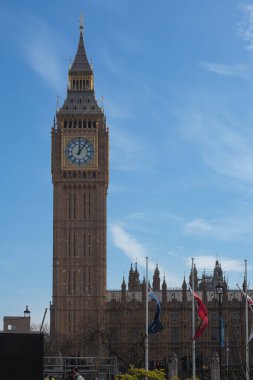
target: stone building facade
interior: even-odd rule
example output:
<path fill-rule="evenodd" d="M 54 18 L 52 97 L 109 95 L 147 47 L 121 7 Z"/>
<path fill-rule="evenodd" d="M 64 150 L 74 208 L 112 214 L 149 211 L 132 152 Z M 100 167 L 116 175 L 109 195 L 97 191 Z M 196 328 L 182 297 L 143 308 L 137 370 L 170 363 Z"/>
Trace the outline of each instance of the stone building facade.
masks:
<path fill-rule="evenodd" d="M 226 366 L 227 361 L 232 365 L 240 366 L 245 357 L 245 301 L 244 297 L 239 289 L 230 290 L 224 277 L 220 263 L 216 261 L 213 271 L 209 274 L 205 271 L 199 276 L 196 267 L 194 273 L 195 290 L 202 299 L 207 308 L 209 321 L 209 325 L 202 336 L 196 340 L 196 362 L 197 368 L 201 365 L 207 369 L 214 351 L 222 354 L 222 366 Z M 192 351 L 192 294 L 188 288 L 191 283 L 192 273 L 190 273 L 188 282 L 184 277 L 181 288 L 168 289 L 165 279 L 161 282 L 159 270 L 157 265 L 154 273 L 151 285 L 161 303 L 162 309 L 161 320 L 165 327 L 160 333 L 149 336 L 149 358 L 151 363 L 166 364 L 172 352 L 176 353 L 179 363 L 179 368 L 189 369 L 191 365 Z M 112 346 L 111 351 L 116 353 L 120 357 L 127 357 L 130 363 L 143 364 L 144 351 L 145 313 L 145 279 L 142 283 L 136 280 L 139 276 L 137 264 L 134 271 L 131 265 L 129 273 L 128 290 L 124 279 L 120 291 L 107 291 L 107 308 L 109 327 L 108 332 Z M 222 346 L 220 351 L 219 320 L 219 298 L 215 287 L 219 284 L 223 286 L 223 295 L 221 299 L 221 310 L 223 323 L 222 332 Z M 156 306 L 149 302 L 149 321 L 154 315 Z M 197 328 L 199 322 L 196 315 L 195 324 Z M 248 291 L 249 296 L 253 297 L 253 291 Z M 249 313 L 249 320 L 251 325 L 251 317 Z M 253 351 L 250 345 L 250 354 Z"/>
<path fill-rule="evenodd" d="M 103 109 L 99 106 L 95 98 L 93 70 L 88 61 L 83 40 L 83 27 L 81 22 L 79 42 L 76 55 L 69 71 L 67 96 L 63 106 L 57 110 L 52 132 L 52 176 L 54 192 L 53 231 L 53 292 L 50 317 L 51 321 L 51 351 L 55 354 L 59 353 L 77 356 L 117 355 L 122 365 L 144 365 L 145 313 L 145 277 L 141 282 L 137 264 L 130 266 L 128 279 L 123 278 L 121 289 L 112 291 L 106 289 L 106 231 L 107 217 L 106 213 L 107 191 L 109 180 L 109 134 Z M 208 366 L 213 351 L 219 351 L 219 298 L 215 291 L 216 284 L 222 284 L 224 291 L 222 298 L 222 313 L 225 328 L 224 339 L 227 347 L 222 347 L 222 362 L 226 363 L 227 358 L 232 364 L 239 364 L 245 349 L 245 330 L 244 326 L 245 302 L 239 289 L 230 290 L 224 276 L 220 264 L 217 260 L 212 274 L 202 273 L 200 281 L 196 267 L 188 280 L 182 278 L 182 288 L 168 289 L 165 278 L 161 279 L 158 265 L 155 269 L 151 286 L 160 300 L 162 308 L 161 320 L 165 327 L 163 331 L 149 336 L 149 357 L 151 364 L 166 363 L 172 352 L 176 353 L 181 368 L 189 368 L 191 364 L 192 348 L 192 297 L 188 285 L 194 277 L 194 288 L 207 306 L 209 318 L 209 325 L 202 337 L 196 341 L 196 353 L 197 365 Z M 155 312 L 155 305 L 149 302 L 149 320 Z"/>

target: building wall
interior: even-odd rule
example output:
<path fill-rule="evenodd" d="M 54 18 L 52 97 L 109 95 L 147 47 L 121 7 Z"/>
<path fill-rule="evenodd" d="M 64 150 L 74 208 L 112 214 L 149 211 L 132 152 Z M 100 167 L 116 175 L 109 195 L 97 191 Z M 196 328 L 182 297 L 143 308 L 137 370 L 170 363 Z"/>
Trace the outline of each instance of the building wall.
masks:
<path fill-rule="evenodd" d="M 88 62 L 83 41 L 81 24 L 79 43 L 75 59 L 69 71 L 67 96 L 62 107 L 57 110 L 52 132 L 52 177 L 54 193 L 53 226 L 53 293 L 51 309 L 51 350 L 58 354 L 95 356 L 104 354 L 117 355 L 121 362 L 126 364 L 144 365 L 145 315 L 145 283 L 140 282 L 137 264 L 129 269 L 128 287 L 123 279 L 122 290 L 106 291 L 106 263 L 107 191 L 109 180 L 109 135 L 103 110 L 99 107 L 95 98 L 93 71 Z M 224 280 L 220 264 L 216 261 L 212 277 L 203 274 L 201 283 L 198 282 L 197 269 L 190 275 L 189 282 L 194 281 L 194 287 L 207 305 L 209 317 L 209 325 L 202 337 L 196 341 L 197 360 L 201 357 L 207 366 L 213 350 L 219 349 L 218 320 L 218 302 L 214 287 L 221 282 L 224 286 L 222 312 L 225 322 L 225 335 L 230 347 L 230 356 L 234 363 L 239 363 L 239 358 L 243 356 L 244 344 L 244 305 L 239 291 L 229 291 L 228 286 Z M 162 303 L 162 321 L 165 327 L 162 332 L 149 336 L 150 360 L 166 361 L 173 350 L 177 353 L 180 363 L 189 363 L 192 349 L 192 310 L 191 295 L 184 279 L 181 289 L 168 289 L 164 280 L 160 289 L 160 273 L 157 265 L 153 279 L 153 288 Z M 84 146 L 79 142 L 88 140 L 94 149 L 92 157 L 87 163 L 75 163 L 74 156 L 81 159 Z M 68 144 L 75 140 L 77 144 L 75 153 L 68 149 Z M 155 306 L 150 302 L 149 319 L 151 320 L 155 312 Z M 223 349 L 223 361 L 226 354 Z"/>
<path fill-rule="evenodd" d="M 12 332 L 21 333 L 30 332 L 30 317 L 6 316 L 5 316 L 3 320 L 4 322 L 4 332 Z"/>
<path fill-rule="evenodd" d="M 149 335 L 149 360 L 165 363 L 172 352 L 176 352 L 179 362 L 179 366 L 183 367 L 191 362 L 192 352 L 192 294 L 187 290 L 187 302 L 182 303 L 183 291 L 167 290 L 167 302 L 162 304 L 161 320 L 165 327 L 160 333 Z M 107 303 L 109 318 L 108 332 L 110 336 L 110 350 L 130 363 L 139 364 L 143 366 L 144 358 L 145 314 L 145 300 L 141 300 L 141 293 L 127 292 L 127 302 L 122 302 L 122 294 L 114 292 L 108 294 L 113 295 L 112 301 Z M 232 365 L 241 365 L 241 358 L 245 358 L 245 302 L 241 292 L 237 290 L 233 290 L 228 292 L 228 298 L 224 297 L 222 303 L 222 315 L 225 325 L 225 344 L 228 343 L 229 347 L 229 359 Z M 197 367 L 202 359 L 203 365 L 208 366 L 213 351 L 219 352 L 219 305 L 218 296 L 213 292 L 208 292 L 207 295 L 208 302 L 206 303 L 208 314 L 209 324 L 201 337 L 195 340 Z M 151 321 L 155 313 L 155 306 L 149 301 L 149 321 Z M 227 354 L 226 347 L 222 347 L 222 363 L 226 366 L 226 358 Z M 162 291 L 156 293 L 161 301 L 162 298 Z M 251 313 L 249 313 L 250 326 L 253 319 Z M 199 322 L 197 316 L 195 323 L 196 329 Z M 198 291 L 198 295 L 203 298 L 203 293 Z"/>

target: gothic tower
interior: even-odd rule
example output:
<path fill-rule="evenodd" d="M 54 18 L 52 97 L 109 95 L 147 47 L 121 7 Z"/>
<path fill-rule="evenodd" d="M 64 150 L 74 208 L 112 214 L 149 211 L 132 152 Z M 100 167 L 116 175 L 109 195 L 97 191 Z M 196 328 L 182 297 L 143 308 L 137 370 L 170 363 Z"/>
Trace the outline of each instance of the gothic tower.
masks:
<path fill-rule="evenodd" d="M 93 71 L 88 61 L 83 40 L 83 24 L 81 20 L 79 44 L 75 58 L 69 70 L 67 95 L 64 104 L 56 113 L 56 120 L 52 129 L 52 170 L 53 192 L 53 296 L 51 308 L 51 335 L 61 343 L 70 341 L 72 352 L 80 352 L 80 347 L 87 347 L 91 352 L 81 349 L 82 354 L 95 355 L 100 343 L 93 338 L 93 344 L 83 344 L 78 340 L 87 341 L 92 332 L 94 321 L 99 324 L 103 319 L 103 307 L 106 295 L 106 208 L 108 181 L 108 131 L 103 111 L 98 105 L 95 97 Z"/>

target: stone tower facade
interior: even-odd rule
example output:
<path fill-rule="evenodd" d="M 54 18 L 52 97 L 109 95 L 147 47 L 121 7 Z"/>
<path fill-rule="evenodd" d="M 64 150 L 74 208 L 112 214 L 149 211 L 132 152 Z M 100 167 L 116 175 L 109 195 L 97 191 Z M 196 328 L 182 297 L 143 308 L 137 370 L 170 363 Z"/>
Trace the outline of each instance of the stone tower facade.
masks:
<path fill-rule="evenodd" d="M 88 61 L 83 40 L 83 28 L 81 23 L 79 43 L 76 56 L 69 70 L 67 95 L 64 104 L 56 113 L 56 117 L 52 131 L 52 170 L 53 192 L 53 295 L 51 309 L 51 335 L 58 340 L 71 341 L 71 346 L 81 347 L 80 342 L 87 334 L 87 330 L 94 320 L 103 320 L 103 305 L 105 304 L 106 288 L 106 208 L 108 181 L 108 131 L 103 110 L 98 106 L 94 92 L 94 80 L 93 71 Z M 93 339 L 93 354 L 98 350 L 99 342 Z M 85 351 L 81 348 L 82 354 L 90 355 L 89 348 Z"/>
<path fill-rule="evenodd" d="M 140 274 L 136 263 L 130 266 L 128 278 L 123 278 L 121 289 L 112 291 L 106 289 L 106 223 L 107 219 L 106 208 L 108 181 L 108 131 L 103 110 L 99 107 L 95 98 L 93 71 L 88 61 L 83 40 L 83 28 L 81 24 L 79 42 L 75 58 L 70 68 L 66 100 L 61 108 L 57 110 L 54 125 L 52 129 L 52 175 L 54 195 L 53 226 L 53 292 L 50 323 L 51 331 L 52 354 L 94 356 L 117 356 L 121 365 L 126 369 L 131 364 L 138 366 L 144 365 L 146 294 L 146 279 L 140 280 Z M 149 337 L 149 355 L 150 365 L 154 366 L 158 362 L 166 367 L 172 351 L 178 356 L 180 372 L 191 369 L 192 338 L 192 295 L 188 287 L 194 282 L 194 289 L 203 300 L 208 310 L 209 325 L 202 337 L 196 343 L 196 359 L 199 372 L 208 367 L 212 353 L 219 350 L 219 298 L 215 290 L 217 284 L 223 285 L 222 308 L 222 316 L 224 320 L 226 344 L 230 347 L 229 360 L 238 366 L 245 348 L 244 329 L 245 301 L 239 289 L 233 290 L 229 289 L 220 264 L 217 260 L 212 274 L 204 272 L 200 277 L 195 266 L 187 284 L 185 276 L 180 288 L 168 288 L 164 277 L 162 283 L 158 266 L 155 267 L 151 285 L 162 305 L 161 320 L 165 327 L 162 331 Z M 149 301 L 149 322 L 154 318 L 156 307 Z M 226 352 L 222 349 L 221 360 L 224 367 L 226 362 Z M 250 347 L 250 357 L 253 358 L 253 348 Z M 253 291 L 249 291 L 249 296 L 253 298 Z"/>

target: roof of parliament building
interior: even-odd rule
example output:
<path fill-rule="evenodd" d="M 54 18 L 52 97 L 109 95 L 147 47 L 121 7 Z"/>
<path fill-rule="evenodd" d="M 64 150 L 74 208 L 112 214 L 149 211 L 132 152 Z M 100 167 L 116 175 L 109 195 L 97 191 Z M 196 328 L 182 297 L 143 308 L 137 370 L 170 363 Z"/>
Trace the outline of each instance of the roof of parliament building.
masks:
<path fill-rule="evenodd" d="M 238 289 L 229 289 L 228 283 L 223 274 L 223 271 L 218 260 L 216 260 L 213 272 L 204 270 L 201 277 L 197 277 L 199 276 L 195 265 L 193 277 L 194 279 L 194 289 L 199 292 L 206 293 L 206 301 L 209 302 L 218 297 L 216 293 L 216 285 L 222 285 L 224 297 L 229 301 L 235 300 L 242 301 L 242 292 Z M 145 293 L 146 285 L 145 276 L 141 282 L 137 264 L 136 262 L 134 268 L 132 263 L 130 267 L 128 279 L 128 288 L 124 276 L 121 287 L 121 290 L 107 290 L 107 302 L 113 301 L 122 302 L 122 293 L 125 293 L 125 298 L 127 302 L 133 301 L 133 300 L 141 302 Z M 159 299 L 162 301 L 162 295 L 166 294 L 167 302 L 177 301 L 179 302 L 183 302 L 183 293 L 185 293 L 187 302 L 191 300 L 191 296 L 190 287 L 192 283 L 192 270 L 189 276 L 189 280 L 187 284 L 185 277 L 184 277 L 181 288 L 168 288 L 168 287 L 164 276 L 163 281 L 161 284 L 159 268 L 157 264 L 152 279 L 152 284 L 149 280 L 149 287 L 155 291 Z M 252 296 L 251 293 L 250 291 L 248 296 Z M 244 284 L 240 285 L 244 288 Z"/>

